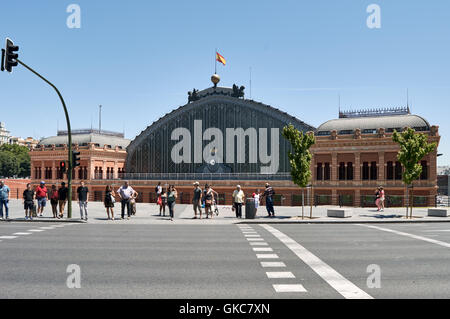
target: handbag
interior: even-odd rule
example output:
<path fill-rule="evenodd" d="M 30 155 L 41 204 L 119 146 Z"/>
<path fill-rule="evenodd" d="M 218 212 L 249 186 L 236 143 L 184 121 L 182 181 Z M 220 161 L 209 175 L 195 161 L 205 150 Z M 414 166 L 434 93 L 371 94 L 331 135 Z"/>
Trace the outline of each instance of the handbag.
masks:
<path fill-rule="evenodd" d="M 162 198 L 160 197 L 158 197 L 157 201 L 157 205 L 160 205 L 161 207 L 162 203 Z"/>
<path fill-rule="evenodd" d="M 111 193 L 110 198 L 111 196 L 111 202 L 114 204 L 116 202 L 115 198 Z"/>

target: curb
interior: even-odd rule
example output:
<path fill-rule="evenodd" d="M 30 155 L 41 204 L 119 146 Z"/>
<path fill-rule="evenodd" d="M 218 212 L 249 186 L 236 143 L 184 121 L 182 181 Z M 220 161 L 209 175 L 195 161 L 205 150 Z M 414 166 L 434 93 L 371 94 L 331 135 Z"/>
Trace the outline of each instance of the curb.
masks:
<path fill-rule="evenodd" d="M 42 220 L 38 219 L 29 220 L 21 219 L 11 219 L 7 220 L 0 220 L 0 223 L 47 223 L 78 223 L 83 224 L 87 222 L 77 219 L 71 220 L 73 219 L 64 219 L 66 220 L 60 219 L 55 219 L 57 220 L 49 219 Z"/>
<path fill-rule="evenodd" d="M 358 221 L 352 220 L 346 221 L 342 220 L 336 220 L 314 221 L 310 220 L 288 221 L 249 221 L 243 222 L 245 221 L 234 223 L 237 224 L 402 224 L 406 223 L 410 224 L 415 223 L 449 223 L 450 219 L 442 220 L 422 220 L 419 219 L 415 220 L 390 220 L 392 221 L 387 220 L 383 221 L 377 220 L 368 220 Z"/>

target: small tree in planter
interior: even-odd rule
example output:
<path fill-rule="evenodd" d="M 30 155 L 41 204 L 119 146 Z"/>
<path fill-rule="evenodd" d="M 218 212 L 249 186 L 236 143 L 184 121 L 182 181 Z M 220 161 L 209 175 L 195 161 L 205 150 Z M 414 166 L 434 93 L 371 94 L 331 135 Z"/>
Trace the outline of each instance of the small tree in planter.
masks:
<path fill-rule="evenodd" d="M 310 169 L 312 158 L 311 152 L 309 150 L 312 145 L 315 144 L 315 138 L 313 134 L 305 134 L 297 129 L 291 124 L 283 128 L 282 134 L 290 143 L 293 151 L 288 153 L 291 169 L 292 181 L 302 189 L 302 218 L 304 218 L 304 188 L 307 187 L 311 179 L 311 171 Z"/>
<path fill-rule="evenodd" d="M 395 130 L 392 137 L 394 142 L 399 144 L 400 148 L 397 158 L 399 162 L 403 165 L 404 169 L 402 180 L 405 184 L 407 201 L 406 206 L 406 218 L 408 218 L 408 205 L 409 199 L 408 188 L 412 185 L 413 181 L 419 179 L 422 172 L 422 167 L 419 162 L 423 159 L 423 157 L 432 152 L 436 149 L 437 145 L 436 143 L 429 143 L 427 135 L 420 133 L 415 133 L 415 130 L 411 128 L 406 128 L 403 132 L 399 133 Z M 410 216 L 412 219 L 412 213 L 414 201 L 413 200 L 413 190 L 411 196 L 412 199 L 410 207 Z"/>

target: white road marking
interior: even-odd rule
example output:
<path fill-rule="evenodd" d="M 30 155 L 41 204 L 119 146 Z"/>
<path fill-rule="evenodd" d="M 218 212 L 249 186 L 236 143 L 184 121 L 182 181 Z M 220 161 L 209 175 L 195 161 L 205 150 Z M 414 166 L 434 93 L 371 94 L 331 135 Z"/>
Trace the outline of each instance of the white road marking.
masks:
<path fill-rule="evenodd" d="M 268 243 L 264 242 L 250 242 L 249 244 L 252 246 L 268 246 Z"/>
<path fill-rule="evenodd" d="M 243 234 L 257 234 L 257 232 L 255 231 L 243 231 Z"/>
<path fill-rule="evenodd" d="M 257 258 L 260 259 L 277 259 L 279 258 L 277 254 L 256 254 Z"/>
<path fill-rule="evenodd" d="M 31 233 L 19 232 L 17 233 L 12 234 L 14 235 L 31 235 Z"/>
<path fill-rule="evenodd" d="M 450 229 L 441 230 L 435 229 L 437 230 L 423 230 L 423 232 L 450 232 Z"/>
<path fill-rule="evenodd" d="M 293 292 L 306 292 L 306 289 L 300 284 L 277 284 L 272 286 L 274 288 L 276 292 L 280 293 Z"/>
<path fill-rule="evenodd" d="M 31 232 L 43 232 L 46 230 L 36 229 L 31 229 L 27 231 Z"/>
<path fill-rule="evenodd" d="M 248 241 L 264 241 L 264 239 L 262 238 L 247 238 Z"/>
<path fill-rule="evenodd" d="M 266 272 L 267 277 L 270 279 L 276 279 L 291 278 L 295 278 L 295 275 L 291 272 Z"/>
<path fill-rule="evenodd" d="M 371 296 L 356 286 L 320 259 L 298 243 L 283 233 L 269 225 L 260 225 L 263 227 L 283 243 L 296 255 L 341 295 L 349 299 L 373 299 Z"/>
<path fill-rule="evenodd" d="M 245 237 L 248 238 L 257 238 L 261 236 L 258 234 L 246 234 Z"/>
<path fill-rule="evenodd" d="M 254 250 L 252 251 L 259 252 L 273 252 L 273 249 L 269 247 L 257 247 L 252 249 Z"/>
<path fill-rule="evenodd" d="M 448 248 L 450 248 L 450 243 L 448 243 L 429 238 L 408 233 L 398 231 L 386 228 L 384 228 L 376 226 L 360 224 L 357 224 L 357 225 L 366 227 L 379 230 L 381 231 L 390 232 L 399 235 L 415 239 L 424 241 L 442 246 Z"/>
<path fill-rule="evenodd" d="M 261 262 L 261 266 L 264 268 L 272 268 L 270 267 L 277 268 L 286 267 L 285 263 L 283 262 Z"/>
<path fill-rule="evenodd" d="M 0 236 L 0 239 L 13 239 L 17 238 L 17 236 Z"/>
<path fill-rule="evenodd" d="M 56 228 L 53 226 L 49 226 L 51 227 L 40 227 L 40 229 L 48 230 L 52 230 Z"/>

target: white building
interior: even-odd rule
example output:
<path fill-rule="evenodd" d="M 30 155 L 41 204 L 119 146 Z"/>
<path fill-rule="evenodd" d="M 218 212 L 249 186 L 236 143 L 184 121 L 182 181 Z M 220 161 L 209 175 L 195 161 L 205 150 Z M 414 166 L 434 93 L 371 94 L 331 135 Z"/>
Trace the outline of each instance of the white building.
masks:
<path fill-rule="evenodd" d="M 9 131 L 7 131 L 3 122 L 0 122 L 0 145 L 7 144 L 9 145 L 11 136 Z"/>

